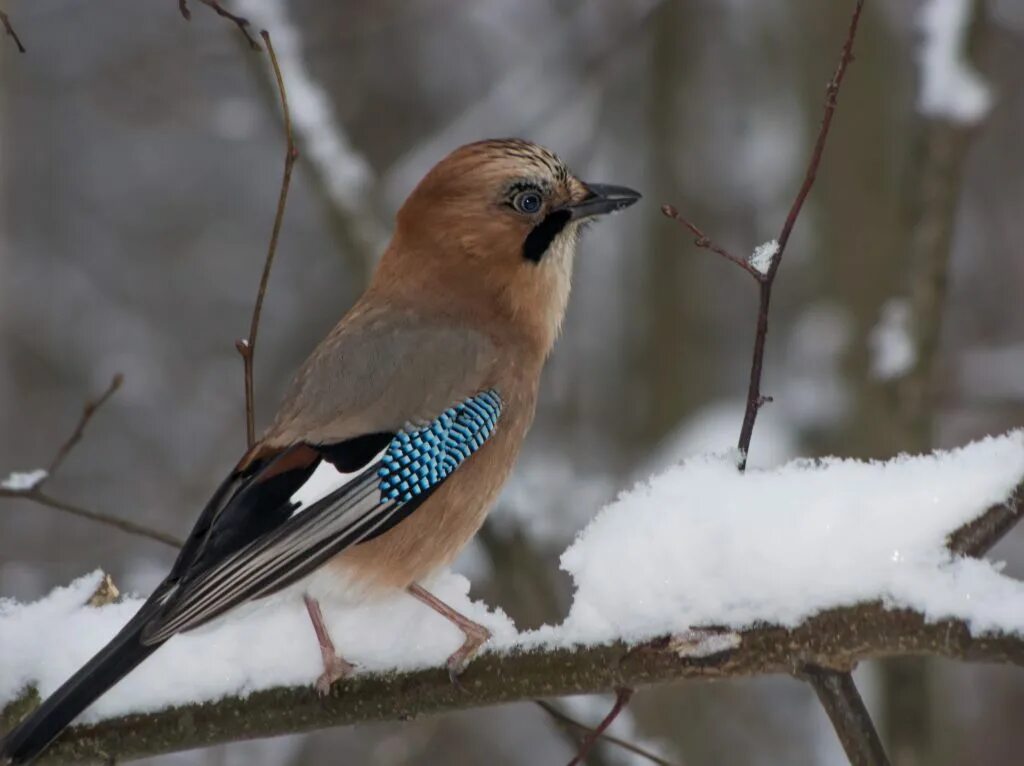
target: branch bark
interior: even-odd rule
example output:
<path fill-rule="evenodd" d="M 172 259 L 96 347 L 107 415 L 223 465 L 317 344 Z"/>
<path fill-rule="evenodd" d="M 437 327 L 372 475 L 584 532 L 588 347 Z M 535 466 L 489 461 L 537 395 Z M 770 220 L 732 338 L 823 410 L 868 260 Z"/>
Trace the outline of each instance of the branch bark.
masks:
<path fill-rule="evenodd" d="M 835 609 L 816 615 L 793 629 L 769 625 L 741 632 L 738 648 L 706 658 L 681 657 L 670 648 L 669 636 L 635 648 L 619 643 L 603 646 L 481 655 L 461 678 L 465 691 L 453 687 L 444 669 L 361 676 L 336 684 L 327 698 L 321 698 L 311 686 L 273 689 L 211 703 L 190 705 L 145 715 L 132 715 L 67 730 L 41 760 L 45 763 L 82 763 L 131 759 L 239 740 L 280 735 L 369 721 L 393 720 L 483 706 L 571 694 L 611 692 L 624 686 L 635 687 L 685 680 L 736 678 L 778 673 L 789 674 L 802 665 L 847 669 L 862 660 L 893 656 L 931 655 L 960 660 L 1024 665 L 1024 638 L 1010 635 L 972 636 L 966 625 L 953 619 L 929 623 L 922 615 L 906 610 L 886 610 L 879 602 Z M 31 691 L 14 705 L 22 715 L 31 707 Z M 0 721 L 5 728 L 13 723 L 14 716 L 6 711 Z"/>

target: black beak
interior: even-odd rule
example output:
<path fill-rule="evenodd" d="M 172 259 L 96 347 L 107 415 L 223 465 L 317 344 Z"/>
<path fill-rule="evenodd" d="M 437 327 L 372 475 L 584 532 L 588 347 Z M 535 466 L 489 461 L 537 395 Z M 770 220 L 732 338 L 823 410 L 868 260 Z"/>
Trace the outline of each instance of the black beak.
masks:
<path fill-rule="evenodd" d="M 588 194 L 583 200 L 567 207 L 573 220 L 583 219 L 615 212 L 625 209 L 641 198 L 641 193 L 627 187 L 603 184 L 587 183 Z"/>

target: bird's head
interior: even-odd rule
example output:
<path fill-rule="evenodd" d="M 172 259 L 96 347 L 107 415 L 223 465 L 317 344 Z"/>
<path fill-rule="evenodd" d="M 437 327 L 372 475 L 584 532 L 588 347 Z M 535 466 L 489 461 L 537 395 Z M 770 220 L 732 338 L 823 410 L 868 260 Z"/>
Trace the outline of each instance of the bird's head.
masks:
<path fill-rule="evenodd" d="M 516 138 L 476 142 L 455 150 L 431 169 L 411 194 L 398 213 L 395 238 L 383 259 L 377 277 L 391 284 L 401 281 L 418 291 L 433 290 L 440 301 L 459 306 L 467 302 L 501 320 L 510 321 L 532 334 L 548 349 L 556 337 L 567 304 L 574 256 L 581 228 L 596 217 L 624 209 L 640 199 L 640 193 L 624 187 L 584 182 L 574 176 L 555 154 L 536 144 Z"/>

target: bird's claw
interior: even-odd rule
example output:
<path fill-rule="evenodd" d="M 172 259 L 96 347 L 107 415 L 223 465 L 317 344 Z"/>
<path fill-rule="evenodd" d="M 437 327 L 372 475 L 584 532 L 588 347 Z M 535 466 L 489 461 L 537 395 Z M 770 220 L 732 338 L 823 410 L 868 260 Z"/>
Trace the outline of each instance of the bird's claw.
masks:
<path fill-rule="evenodd" d="M 461 647 L 448 658 L 447 665 L 449 675 L 452 685 L 462 691 L 467 691 L 459 678 L 478 651 L 491 637 L 491 632 L 482 626 L 474 624 L 472 627 L 468 626 L 463 628 L 466 638 Z"/>
<path fill-rule="evenodd" d="M 321 696 L 327 696 L 334 682 L 350 676 L 355 671 L 355 665 L 336 655 L 329 657 L 324 655 L 324 672 L 316 679 L 315 686 L 317 693 Z"/>

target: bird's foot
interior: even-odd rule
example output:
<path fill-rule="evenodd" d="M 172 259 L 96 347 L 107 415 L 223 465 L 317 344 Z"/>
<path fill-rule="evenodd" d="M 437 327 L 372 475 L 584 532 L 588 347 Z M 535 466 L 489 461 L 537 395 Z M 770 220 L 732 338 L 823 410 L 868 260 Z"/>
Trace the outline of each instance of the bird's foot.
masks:
<path fill-rule="evenodd" d="M 321 646 L 324 671 L 316 680 L 315 687 L 320 696 L 326 696 L 334 682 L 350 676 L 355 671 L 355 665 L 334 653 L 333 648 L 329 649 Z"/>
<path fill-rule="evenodd" d="M 464 632 L 465 636 L 464 642 L 459 649 L 450 656 L 447 661 L 449 676 L 453 685 L 463 688 L 459 678 L 482 645 L 490 639 L 492 634 L 486 627 L 464 618 L 465 622 L 459 624 L 460 629 Z"/>
<path fill-rule="evenodd" d="M 485 627 L 463 615 L 419 585 L 414 583 L 406 589 L 411 595 L 443 616 L 455 625 L 463 632 L 465 639 L 461 647 L 448 658 L 447 665 L 451 682 L 458 688 L 463 688 L 458 679 L 480 647 L 491 638 L 491 632 Z"/>
<path fill-rule="evenodd" d="M 323 662 L 324 672 L 316 679 L 315 688 L 322 697 L 328 694 L 333 683 L 352 674 L 355 666 L 338 655 L 332 640 L 327 630 L 319 603 L 315 598 L 305 594 L 304 601 L 316 634 Z"/>

